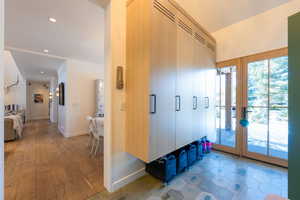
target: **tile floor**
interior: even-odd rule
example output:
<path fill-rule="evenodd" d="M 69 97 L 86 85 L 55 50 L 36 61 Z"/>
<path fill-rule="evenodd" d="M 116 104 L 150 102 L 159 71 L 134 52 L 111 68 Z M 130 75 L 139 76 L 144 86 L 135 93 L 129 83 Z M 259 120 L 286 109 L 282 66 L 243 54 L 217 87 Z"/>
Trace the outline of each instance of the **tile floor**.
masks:
<path fill-rule="evenodd" d="M 104 192 L 99 193 L 88 199 L 91 200 L 173 200 L 264 200 L 267 195 L 272 194 L 278 195 L 287 198 L 287 169 L 276 167 L 258 162 L 225 154 L 218 152 L 213 152 L 205 157 L 204 160 L 198 162 L 186 172 L 178 176 L 167 186 L 165 186 L 155 179 L 148 175 L 125 187 L 115 193 L 111 194 Z"/>

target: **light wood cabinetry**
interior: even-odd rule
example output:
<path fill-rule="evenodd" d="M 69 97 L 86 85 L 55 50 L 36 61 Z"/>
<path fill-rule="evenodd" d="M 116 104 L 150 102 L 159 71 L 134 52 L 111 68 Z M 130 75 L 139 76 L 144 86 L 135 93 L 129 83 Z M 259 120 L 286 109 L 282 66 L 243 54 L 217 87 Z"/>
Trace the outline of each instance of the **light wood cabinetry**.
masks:
<path fill-rule="evenodd" d="M 193 100 L 193 58 L 194 54 L 193 45 L 194 41 L 192 37 L 192 33 L 178 26 L 177 29 L 177 70 L 176 93 L 176 100 L 178 105 L 176 111 L 176 148 L 179 148 L 193 141 L 193 122 L 192 118 L 193 114 L 193 106 L 192 108 Z M 180 20 L 183 18 L 182 16 Z"/>
<path fill-rule="evenodd" d="M 214 82 L 215 55 L 214 51 L 215 45 L 214 39 L 209 35 L 171 0 L 132 0 L 127 3 L 127 44 L 126 101 L 127 105 L 126 116 L 126 151 L 144 161 L 149 162 L 167 154 L 200 138 L 209 134 L 215 134 L 213 125 L 214 117 L 214 104 L 212 100 L 214 91 Z M 205 104 L 208 100 L 210 105 Z"/>

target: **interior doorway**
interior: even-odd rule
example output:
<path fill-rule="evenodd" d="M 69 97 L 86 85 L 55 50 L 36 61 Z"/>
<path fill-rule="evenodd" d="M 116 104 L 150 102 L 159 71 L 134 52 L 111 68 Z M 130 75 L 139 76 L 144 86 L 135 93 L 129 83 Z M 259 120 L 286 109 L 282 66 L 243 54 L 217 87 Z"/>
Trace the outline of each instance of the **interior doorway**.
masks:
<path fill-rule="evenodd" d="M 217 114 L 216 121 L 216 129 L 217 139 L 214 147 L 217 149 L 239 155 L 287 167 L 288 153 L 288 62 L 287 49 L 280 49 L 278 50 L 218 63 L 217 72 L 216 110 Z M 241 119 L 245 123 L 243 127 L 240 123 Z"/>

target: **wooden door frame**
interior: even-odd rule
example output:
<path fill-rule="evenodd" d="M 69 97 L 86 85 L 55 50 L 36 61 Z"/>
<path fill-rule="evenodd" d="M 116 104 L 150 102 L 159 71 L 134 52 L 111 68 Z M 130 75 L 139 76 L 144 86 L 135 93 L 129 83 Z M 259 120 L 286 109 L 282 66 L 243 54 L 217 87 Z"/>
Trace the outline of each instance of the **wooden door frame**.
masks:
<path fill-rule="evenodd" d="M 241 118 L 241 108 L 247 106 L 247 94 L 248 96 L 247 89 L 247 84 L 248 80 L 247 73 L 247 66 L 249 62 L 253 62 L 261 60 L 268 59 L 285 56 L 288 56 L 288 48 L 287 47 L 265 52 L 260 53 L 238 58 L 220 62 L 217 63 L 217 68 L 222 68 L 228 66 L 237 66 L 237 83 L 240 87 L 237 88 L 237 115 L 236 140 L 236 148 L 227 147 L 222 145 L 214 144 L 214 149 L 223 151 L 237 155 L 277 165 L 285 167 L 288 167 L 288 161 L 284 159 L 268 156 L 252 152 L 248 152 L 247 145 L 247 128 L 244 128 L 239 125 L 239 121 Z"/>
<path fill-rule="evenodd" d="M 265 52 L 248 56 L 241 58 L 242 70 L 243 83 L 242 86 L 242 107 L 247 107 L 248 103 L 248 90 L 247 92 L 248 83 L 247 85 L 248 80 L 247 71 L 248 63 L 257 61 L 262 60 L 275 58 L 277 57 L 288 56 L 288 48 L 280 48 L 282 49 L 278 49 Z M 243 146 L 242 151 L 242 155 L 249 158 L 254 159 L 273 164 L 285 167 L 288 167 L 288 160 L 261 154 L 253 152 L 249 152 L 247 148 L 248 132 L 247 134 L 248 129 L 246 128 L 242 128 L 242 140 Z"/>

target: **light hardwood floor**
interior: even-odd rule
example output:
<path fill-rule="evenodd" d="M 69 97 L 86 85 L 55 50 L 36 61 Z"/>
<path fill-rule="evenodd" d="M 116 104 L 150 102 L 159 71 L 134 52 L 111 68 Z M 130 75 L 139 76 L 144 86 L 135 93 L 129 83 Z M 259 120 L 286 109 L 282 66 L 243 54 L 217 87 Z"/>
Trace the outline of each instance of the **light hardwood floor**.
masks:
<path fill-rule="evenodd" d="M 94 195 L 94 194 L 105 190 L 103 186 L 103 154 L 99 153 L 96 157 L 91 157 L 87 146 L 88 140 L 88 136 L 81 136 L 65 139 L 59 132 L 55 124 L 50 124 L 47 120 L 37 121 L 27 123 L 24 132 L 24 136 L 21 140 L 5 143 L 5 200 L 57 200 L 61 199 L 66 200 L 82 200 Z"/>

